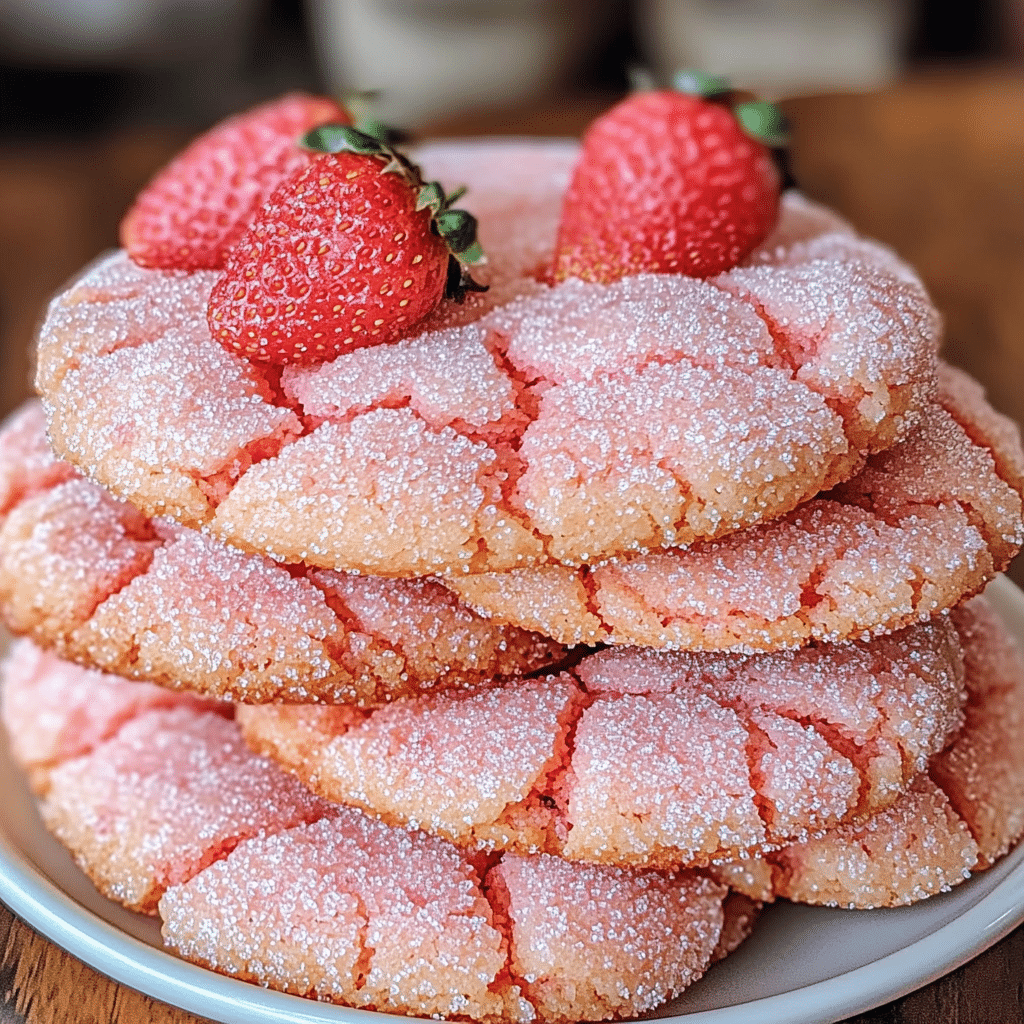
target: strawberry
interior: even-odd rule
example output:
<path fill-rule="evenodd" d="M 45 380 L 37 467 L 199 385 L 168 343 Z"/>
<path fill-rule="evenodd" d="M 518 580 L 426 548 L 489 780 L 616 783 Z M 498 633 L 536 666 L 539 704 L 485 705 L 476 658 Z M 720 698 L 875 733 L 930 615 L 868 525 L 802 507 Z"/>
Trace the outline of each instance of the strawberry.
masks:
<path fill-rule="evenodd" d="M 140 265 L 155 268 L 192 270 L 221 268 L 228 251 L 278 184 L 308 163 L 312 155 L 298 144 L 299 137 L 310 129 L 327 122 L 350 123 L 349 114 L 331 99 L 291 94 L 223 121 L 201 136 L 157 174 L 138 197 L 121 223 L 121 241 L 131 258 Z"/>
<path fill-rule="evenodd" d="M 780 184 L 770 148 L 749 133 L 757 130 L 774 145 L 781 141 L 772 136 L 781 129 L 781 114 L 768 104 L 748 103 L 732 109 L 715 100 L 732 95 L 719 79 L 684 74 L 681 83 L 699 94 L 659 91 L 636 94 L 624 100 L 595 121 L 588 130 L 564 200 L 556 247 L 555 277 L 558 281 L 572 276 L 601 283 L 644 272 L 676 273 L 705 278 L 735 266 L 769 234 L 777 215 Z"/>
<path fill-rule="evenodd" d="M 229 350 L 248 358 L 276 364 L 327 360 L 353 349 L 390 342 L 407 335 L 447 296 L 459 299 L 466 290 L 480 290 L 461 265 L 483 258 L 476 241 L 476 220 L 466 211 L 451 209 L 456 196 L 447 197 L 437 182 L 423 183 L 417 167 L 389 146 L 348 126 L 325 126 L 308 134 L 306 143 L 323 151 L 305 167 L 282 182 L 229 254 L 222 277 L 215 285 L 207 308 L 211 334 Z"/>

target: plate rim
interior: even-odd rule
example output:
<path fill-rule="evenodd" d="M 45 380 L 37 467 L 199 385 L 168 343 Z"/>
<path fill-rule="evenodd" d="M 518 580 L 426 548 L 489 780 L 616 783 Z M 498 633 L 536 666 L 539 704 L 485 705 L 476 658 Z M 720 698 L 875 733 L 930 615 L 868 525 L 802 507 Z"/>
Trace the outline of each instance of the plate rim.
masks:
<path fill-rule="evenodd" d="M 323 1024 L 327 1022 L 370 1023 L 381 1018 L 404 1019 L 399 1015 L 323 1003 L 252 985 L 187 962 L 164 949 L 151 946 L 101 918 L 52 881 L 14 846 L 0 829 L 0 901 L 29 926 L 73 956 L 117 982 L 167 1004 L 222 1024 Z M 899 998 L 953 971 L 1003 939 L 1024 920 L 1024 842 L 1007 856 L 1014 862 L 1004 878 L 967 910 L 932 933 L 860 967 L 788 991 L 724 1007 L 663 1016 L 657 1020 L 693 1024 L 759 1024 L 767 1019 L 779 1024 L 831 1024 Z M 989 585 L 999 604 L 1009 606 L 1024 620 L 1024 593 L 1007 577 L 999 576 Z M 1020 628 L 1010 628 L 1018 640 L 1024 642 Z"/>

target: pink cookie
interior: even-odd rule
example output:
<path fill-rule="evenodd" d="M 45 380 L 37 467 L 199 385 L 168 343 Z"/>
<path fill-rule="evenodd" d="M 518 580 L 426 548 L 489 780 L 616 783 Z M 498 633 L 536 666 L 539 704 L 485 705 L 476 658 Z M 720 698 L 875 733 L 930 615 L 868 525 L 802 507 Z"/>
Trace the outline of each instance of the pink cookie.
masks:
<path fill-rule="evenodd" d="M 330 363 L 270 373 L 234 357 L 211 341 L 201 312 L 214 279 L 208 272 L 185 277 L 138 269 L 122 254 L 106 260 L 53 302 L 39 338 L 37 382 L 49 410 L 51 440 L 59 454 L 150 515 L 166 514 L 189 526 L 203 525 L 243 549 L 328 568 L 394 576 L 594 562 L 619 554 L 717 537 L 784 513 L 859 469 L 865 456 L 907 436 L 934 390 L 938 318 L 915 275 L 884 248 L 859 241 L 844 224 L 795 195 L 784 200 L 778 233 L 745 265 L 709 281 L 670 275 L 646 275 L 604 286 L 572 280 L 553 286 L 537 280 L 550 256 L 571 153 L 564 143 L 441 143 L 424 149 L 425 173 L 466 177 L 491 259 L 492 292 L 463 306 L 440 309 L 417 337 L 344 355 Z"/>
<path fill-rule="evenodd" d="M 471 856 L 436 838 L 394 829 L 347 808 L 330 807 L 303 790 L 291 777 L 246 750 L 232 721 L 179 700 L 177 708 L 154 711 L 144 705 L 151 688 L 107 677 L 102 700 L 125 720 L 118 728 L 108 714 L 103 731 L 116 730 L 109 738 L 92 737 L 88 754 L 69 747 L 56 751 L 49 792 L 39 805 L 43 818 L 105 894 L 135 909 L 161 912 L 167 944 L 181 955 L 219 971 L 279 989 L 364 1008 L 417 1015 L 440 1014 L 483 1021 L 599 1019 L 637 1015 L 676 995 L 750 932 L 757 904 L 693 873 L 630 872 L 607 866 L 577 865 L 546 856 Z M 26 767 L 53 753 L 53 735 L 65 735 L 85 710 L 84 672 L 20 644 L 5 667 L 7 696 L 15 689 L 25 713 L 7 723 L 41 738 L 15 748 Z M 31 690 L 35 689 L 40 722 L 31 721 Z"/>
<path fill-rule="evenodd" d="M 1020 497 L 1024 490 L 1024 456 L 1017 427 L 986 404 L 979 386 L 957 369 L 940 367 L 940 404 L 927 409 L 916 434 L 898 446 L 872 457 L 859 475 L 781 518 L 714 541 L 580 569 L 554 566 L 500 573 L 448 577 L 445 583 L 470 605 L 498 620 L 538 630 L 567 643 L 641 644 L 666 649 L 713 650 L 768 650 L 890 631 L 927 618 L 980 590 L 999 571 L 1005 568 L 1024 540 Z"/>
<path fill-rule="evenodd" d="M 843 826 L 814 839 L 714 870 L 719 879 L 761 901 L 778 896 L 801 902 L 862 908 L 903 905 L 948 889 L 970 876 L 971 870 L 989 867 L 1024 833 L 1024 665 L 1004 626 L 984 599 L 978 597 L 953 613 L 964 642 L 968 699 L 965 725 L 951 744 L 929 762 L 928 769 L 893 806 L 860 824 Z"/>
<path fill-rule="evenodd" d="M 167 886 L 185 881 L 235 847 L 243 839 L 318 819 L 326 813 L 326 805 L 264 760 L 250 756 L 233 722 L 218 714 L 182 707 L 149 711 L 130 720 L 112 738 L 83 756 L 66 761 L 51 770 L 48 790 L 39 807 L 44 823 L 71 852 L 103 893 L 133 909 L 151 912 Z"/>
<path fill-rule="evenodd" d="M 577 860 L 658 866 L 700 865 L 749 850 L 775 847 L 891 806 L 962 722 L 963 668 L 959 637 L 947 619 L 940 619 L 872 640 L 753 656 L 669 653 L 631 649 L 607 650 L 584 658 L 570 673 L 457 695 L 437 694 L 398 702 L 374 711 L 277 705 L 237 708 L 238 718 L 253 749 L 273 757 L 322 796 L 368 810 L 389 822 L 423 829 L 469 847 L 551 852 Z"/>
<path fill-rule="evenodd" d="M 59 763 L 88 753 L 118 732 L 122 725 L 146 711 L 186 706 L 198 711 L 215 711 L 229 717 L 234 712 L 230 704 L 220 704 L 144 683 L 128 684 L 124 679 L 80 667 L 42 650 L 28 640 L 16 641 L 2 666 L 4 685 L 0 702 L 0 715 L 10 737 L 12 756 L 27 771 L 35 791 L 41 793 L 48 788 L 50 770 Z"/>
<path fill-rule="evenodd" d="M 632 1016 L 657 1006 L 699 978 L 715 952 L 723 929 L 724 888 L 688 873 L 667 875 L 569 863 L 556 857 L 504 855 L 485 873 L 455 848 L 435 838 L 391 828 L 346 808 L 333 818 L 246 843 L 184 885 L 170 889 L 159 903 L 165 941 L 180 955 L 224 973 L 297 994 L 387 1012 L 493 1021 L 578 1021 Z"/>
<path fill-rule="evenodd" d="M 344 576 L 327 570 L 290 571 L 262 556 L 246 555 L 196 531 L 145 518 L 132 507 L 78 476 L 68 464 L 48 460 L 41 409 L 29 404 L 0 433 L 0 495 L 7 495 L 7 513 L 0 526 L 0 609 L 10 628 L 80 663 L 119 674 L 245 702 L 276 700 L 376 703 L 431 688 L 472 686 L 495 677 L 529 672 L 555 661 L 564 653 L 556 643 L 520 629 L 496 625 L 470 611 L 438 583 Z"/>

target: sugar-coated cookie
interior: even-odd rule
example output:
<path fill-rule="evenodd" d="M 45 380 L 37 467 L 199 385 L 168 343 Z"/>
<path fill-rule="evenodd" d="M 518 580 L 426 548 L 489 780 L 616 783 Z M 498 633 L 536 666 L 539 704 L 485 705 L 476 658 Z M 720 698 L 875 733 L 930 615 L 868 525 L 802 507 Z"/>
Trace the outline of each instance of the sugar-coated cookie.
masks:
<path fill-rule="evenodd" d="M 124 678 L 82 668 L 38 647 L 26 638 L 13 643 L 3 667 L 4 684 L 0 698 L 0 716 L 9 736 L 12 756 L 26 772 L 34 790 L 41 794 L 48 788 L 50 771 L 61 762 L 86 754 L 118 732 L 121 726 L 145 712 L 185 706 L 200 711 L 214 711 L 230 718 L 233 706 L 145 683 L 128 684 Z"/>
<path fill-rule="evenodd" d="M 977 598 L 952 612 L 964 642 L 968 699 L 965 724 L 949 746 L 930 760 L 927 770 L 894 805 L 861 824 L 842 826 L 814 839 L 714 870 L 719 879 L 761 901 L 779 896 L 801 902 L 862 908 L 903 905 L 946 890 L 964 880 L 973 870 L 989 867 L 1024 833 L 1024 665 L 1016 647 L 999 618 L 984 598 Z"/>
<path fill-rule="evenodd" d="M 245 702 L 276 700 L 376 703 L 426 689 L 473 686 L 496 675 L 516 675 L 548 665 L 563 654 L 558 644 L 517 628 L 496 625 L 463 606 L 449 591 L 433 581 L 363 578 L 310 568 L 292 572 L 263 556 L 244 554 L 198 532 L 163 521 L 151 521 L 49 454 L 39 404 L 29 403 L 0 430 L 0 610 L 9 627 L 68 658 L 110 672 Z"/>
<path fill-rule="evenodd" d="M 463 204 L 478 212 L 493 292 L 439 309 L 416 337 L 344 354 L 330 363 L 269 372 L 232 355 L 210 338 L 204 309 L 216 276 L 207 270 L 188 275 L 141 269 L 120 253 L 95 266 L 52 304 L 39 337 L 37 382 L 49 411 L 51 439 L 59 454 L 150 515 L 167 514 L 187 526 L 205 525 L 241 548 L 328 568 L 401 576 L 456 570 L 482 572 L 538 564 L 580 564 L 726 534 L 783 513 L 860 469 L 864 456 L 906 437 L 934 390 L 939 320 L 918 279 L 890 251 L 856 238 L 843 222 L 794 195 L 784 198 L 777 232 L 741 266 L 710 280 L 651 273 L 603 286 L 574 279 L 547 285 L 559 207 L 574 152 L 564 143 L 436 144 L 421 151 L 426 174 L 454 175 L 471 186 Z"/>
<path fill-rule="evenodd" d="M 393 828 L 349 808 L 328 806 L 270 763 L 248 752 L 231 718 L 169 694 L 179 705 L 155 710 L 137 699 L 136 715 L 123 720 L 140 684 L 110 679 L 107 705 L 121 704 L 84 746 L 65 747 L 47 769 L 48 787 L 39 805 L 44 820 L 104 893 L 134 909 L 161 913 L 166 944 L 183 956 L 218 971 L 292 993 L 369 1009 L 487 1021 L 567 1021 L 635 1016 L 676 995 L 749 934 L 757 904 L 696 873 L 635 872 L 608 866 L 574 864 L 552 856 L 470 855 L 437 838 Z M 16 648 L 6 664 L 7 687 L 19 691 L 23 712 L 5 722 L 36 737 L 16 748 L 23 766 L 39 765 L 54 753 L 54 737 L 67 735 L 89 702 L 81 669 L 32 650 L 27 641 Z M 35 690 L 40 721 L 31 723 L 31 693 Z"/>
<path fill-rule="evenodd" d="M 554 856 L 506 854 L 485 871 L 443 840 L 386 826 L 353 810 L 343 810 L 314 824 L 247 842 L 184 885 L 171 888 L 160 901 L 164 940 L 179 954 L 213 969 L 286 991 L 360 1007 L 421 1016 L 450 1016 L 487 1021 L 572 1021 L 632 1016 L 661 1004 L 700 977 L 715 952 L 723 927 L 724 887 L 690 873 L 668 875 L 570 863 Z"/>
<path fill-rule="evenodd" d="M 300 994 L 391 1012 L 466 1017 L 482 1020 L 563 1021 L 631 1016 L 662 1003 L 701 975 L 722 933 L 724 888 L 691 874 L 636 873 L 608 867 L 575 865 L 556 857 L 505 855 L 484 874 L 453 846 L 432 837 L 396 830 L 348 809 L 313 825 L 245 843 L 225 859 L 165 895 L 160 905 L 165 941 L 180 954 L 221 971 Z"/>
<path fill-rule="evenodd" d="M 1015 424 L 989 407 L 979 386 L 961 371 L 941 365 L 939 404 L 926 409 L 917 433 L 899 445 L 870 458 L 862 473 L 776 520 L 714 541 L 578 569 L 551 566 L 500 573 L 450 576 L 445 582 L 467 603 L 500 621 L 535 629 L 568 643 L 642 644 L 665 649 L 716 650 L 767 650 L 894 630 L 947 608 L 981 589 L 995 573 L 1005 568 L 1024 540 L 1021 499 L 1024 488 L 1024 454 Z"/>
<path fill-rule="evenodd" d="M 243 743 L 234 722 L 220 714 L 184 706 L 146 711 L 127 722 L 110 738 L 82 756 L 63 761 L 49 772 L 48 787 L 38 809 L 46 826 L 69 850 L 100 891 L 131 909 L 152 912 L 166 887 L 186 880 L 234 848 L 241 840 L 319 819 L 328 811 L 327 805 L 276 769 L 270 762 L 252 756 Z"/>
<path fill-rule="evenodd" d="M 393 823 L 417 827 L 471 847 L 551 852 L 586 861 L 663 866 L 700 865 L 749 850 L 777 846 L 876 812 L 892 803 L 962 723 L 963 667 L 959 636 L 947 618 L 871 640 L 757 655 L 661 652 L 632 648 L 608 649 L 585 658 L 570 672 L 462 694 L 435 694 L 394 703 L 375 711 L 278 705 L 239 707 L 236 714 L 252 747 L 276 760 L 329 800 L 357 805 Z"/>

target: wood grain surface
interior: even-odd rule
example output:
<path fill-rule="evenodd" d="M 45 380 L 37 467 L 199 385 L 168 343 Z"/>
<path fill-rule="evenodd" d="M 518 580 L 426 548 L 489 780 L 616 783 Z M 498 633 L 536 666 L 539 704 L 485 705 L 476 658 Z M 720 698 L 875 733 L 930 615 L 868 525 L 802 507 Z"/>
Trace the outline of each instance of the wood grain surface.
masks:
<path fill-rule="evenodd" d="M 804 190 L 842 211 L 863 232 L 886 241 L 917 266 L 947 321 L 946 355 L 983 381 L 994 404 L 1024 426 L 1024 75 L 1012 71 L 981 71 L 920 78 L 878 93 L 794 99 L 784 104 L 794 123 L 794 168 Z M 6 413 L 30 393 L 27 347 L 46 298 L 83 263 L 116 242 L 116 221 L 139 185 L 183 140 L 171 135 L 133 133 L 89 143 L 0 148 L 0 410 Z M 9 1024 L 196 1024 L 201 1018 L 159 1004 L 92 971 L 38 935 L 0 906 L 0 1023 Z M 972 962 L 908 997 L 852 1019 L 850 1024 L 1013 1024 L 1024 1021 L 1024 926 Z M 577 133 L 605 101 L 586 96 L 527 110 L 497 111 L 469 123 L 437 125 L 438 133 L 488 132 L 559 135 Z M 1024 562 L 1018 558 L 1010 574 L 1024 585 Z"/>

